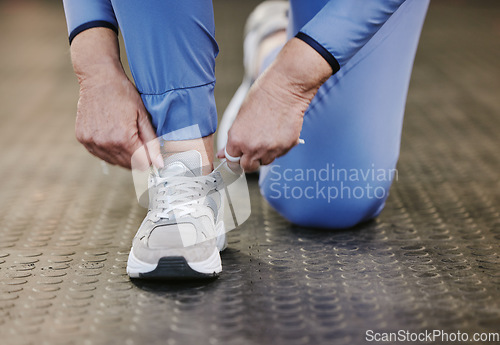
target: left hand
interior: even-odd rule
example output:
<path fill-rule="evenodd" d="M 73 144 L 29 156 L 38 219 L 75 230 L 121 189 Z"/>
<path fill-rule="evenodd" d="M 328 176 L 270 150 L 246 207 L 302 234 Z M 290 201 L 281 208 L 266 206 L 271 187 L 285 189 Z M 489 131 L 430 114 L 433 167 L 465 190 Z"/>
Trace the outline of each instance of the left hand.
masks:
<path fill-rule="evenodd" d="M 308 100 L 293 94 L 282 86 L 280 82 L 280 77 L 269 71 L 255 82 L 242 105 L 237 117 L 228 134 L 227 150 L 228 154 L 234 157 L 241 157 L 240 163 L 244 171 L 248 172 L 257 170 L 260 165 L 270 164 L 274 159 L 287 153 L 291 148 L 297 144 L 302 126 L 304 114 L 309 104 Z M 218 153 L 219 158 L 224 158 L 224 150 Z"/>
<path fill-rule="evenodd" d="M 287 43 L 275 61 L 254 83 L 241 107 L 237 117 L 228 133 L 228 141 L 226 145 L 227 153 L 234 157 L 241 157 L 240 163 L 245 173 L 257 170 L 260 166 L 269 164 L 279 157 L 285 154 L 298 143 L 304 115 L 311 101 L 319 88 L 331 75 L 332 70 L 328 63 L 313 49 L 309 45 L 295 38 Z M 225 158 L 224 149 L 217 153 L 218 158 Z M 303 66 L 313 66 L 307 69 Z"/>

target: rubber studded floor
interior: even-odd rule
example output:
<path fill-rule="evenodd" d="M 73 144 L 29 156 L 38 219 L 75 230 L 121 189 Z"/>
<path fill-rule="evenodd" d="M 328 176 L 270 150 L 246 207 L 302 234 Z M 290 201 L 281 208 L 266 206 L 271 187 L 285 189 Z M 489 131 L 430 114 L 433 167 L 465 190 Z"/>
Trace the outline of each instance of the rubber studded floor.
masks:
<path fill-rule="evenodd" d="M 322 231 L 292 226 L 269 207 L 260 197 L 255 178 L 249 178 L 252 201 L 252 216 L 240 229 L 230 232 L 228 249 L 222 254 L 224 270 L 219 279 L 209 282 L 181 283 L 131 282 L 124 271 L 131 240 L 145 213 L 136 203 L 130 174 L 125 170 L 104 167 L 75 142 L 73 128 L 78 89 L 70 65 L 63 13 L 59 1 L 10 1 L 0 1 L 0 148 L 0 345 L 114 344 L 164 344 L 171 345 L 212 344 L 364 344 L 367 330 L 382 332 L 440 330 L 473 334 L 477 332 L 500 332 L 500 154 L 500 44 L 500 3 L 496 1 L 433 1 L 424 30 L 409 95 L 398 178 L 384 211 L 376 221 L 346 231 Z M 218 103 L 220 114 L 241 79 L 241 25 L 256 1 L 215 1 L 218 39 L 222 49 L 218 62 Z"/>

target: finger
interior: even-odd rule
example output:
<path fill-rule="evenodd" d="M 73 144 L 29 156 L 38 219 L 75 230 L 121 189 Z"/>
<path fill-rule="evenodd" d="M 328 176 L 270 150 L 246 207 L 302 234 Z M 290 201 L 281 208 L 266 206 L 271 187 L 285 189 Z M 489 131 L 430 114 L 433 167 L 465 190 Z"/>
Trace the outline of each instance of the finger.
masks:
<path fill-rule="evenodd" d="M 241 174 L 242 172 L 242 168 L 240 164 L 239 163 L 235 163 L 228 161 L 226 163 L 227 167 L 228 167 L 236 174 Z"/>
<path fill-rule="evenodd" d="M 271 164 L 274 160 L 282 155 L 283 150 L 278 148 L 264 152 L 260 157 L 261 166 L 262 165 L 267 165 Z"/>
<path fill-rule="evenodd" d="M 99 157 L 104 157 L 103 159 L 108 162 L 111 162 L 111 164 L 120 166 L 129 169 L 131 168 L 131 157 L 129 153 L 119 147 L 113 147 L 109 148 L 98 146 L 96 146 L 95 150 Z"/>
<path fill-rule="evenodd" d="M 150 164 L 146 150 L 146 146 L 144 145 L 140 145 L 133 153 L 131 157 L 131 168 L 135 170 L 145 171 L 145 170 L 149 168 Z"/>
<path fill-rule="evenodd" d="M 226 157 L 227 161 L 229 161 L 235 163 L 239 163 L 241 157 L 234 157 L 230 155 L 227 151 L 227 147 L 224 151 L 224 156 Z"/>
<path fill-rule="evenodd" d="M 276 157 L 277 158 L 283 156 L 289 152 L 294 146 L 293 146 L 291 147 L 290 147 L 286 149 L 282 149 L 281 151 L 277 152 Z"/>
<path fill-rule="evenodd" d="M 132 165 L 132 157 L 135 152 L 140 149 L 142 144 L 138 136 L 137 129 L 134 132 L 123 130 L 117 135 L 110 134 L 106 140 L 96 140 L 91 144 L 95 155 L 113 164 L 121 166 L 130 169 Z M 147 155 L 142 155 L 141 159 L 136 159 L 142 165 L 149 166 Z M 126 132 L 130 132 L 130 134 L 126 134 Z"/>
<path fill-rule="evenodd" d="M 217 158 L 221 159 L 225 158 L 225 147 L 223 148 L 217 152 Z"/>
<path fill-rule="evenodd" d="M 132 168 L 131 161 L 131 157 L 128 153 L 124 152 L 117 152 L 115 153 L 114 153 L 116 157 L 116 161 L 118 162 L 118 165 L 127 169 L 131 169 Z M 147 165 L 148 167 L 150 166 L 148 165 Z"/>
<path fill-rule="evenodd" d="M 261 158 L 261 165 L 267 165 L 272 163 L 275 159 L 275 155 L 266 155 L 265 157 Z"/>
<path fill-rule="evenodd" d="M 159 137 L 154 139 L 146 142 L 146 146 L 149 156 L 152 161 L 153 165 L 154 165 L 158 168 L 163 168 L 164 166 L 164 161 L 163 157 L 161 153 L 161 147 Z"/>
<path fill-rule="evenodd" d="M 102 150 L 98 147 L 93 144 L 87 143 L 83 144 L 83 145 L 87 150 L 89 153 L 98 158 L 101 159 L 110 164 L 115 165 L 117 164 L 117 161 L 115 157 L 111 155 L 107 152 Z"/>
<path fill-rule="evenodd" d="M 113 151 L 96 146 L 93 145 L 91 153 L 95 156 L 110 164 L 120 166 L 129 169 L 131 168 L 130 156 L 120 151 Z"/>
<path fill-rule="evenodd" d="M 94 154 L 99 157 L 112 164 L 117 165 L 130 169 L 131 167 L 131 159 L 133 154 L 140 146 L 140 141 L 136 139 L 132 139 L 126 140 L 127 135 L 123 138 L 115 139 L 114 140 L 100 141 L 96 144 L 95 140 L 92 144 L 92 149 L 94 150 Z M 149 167 L 147 157 L 144 157 L 145 163 Z"/>
<path fill-rule="evenodd" d="M 245 172 L 251 172 L 256 171 L 258 170 L 260 166 L 260 162 L 257 160 L 250 158 L 250 156 L 248 155 L 244 155 L 241 157 L 240 164 L 242 168 Z"/>
<path fill-rule="evenodd" d="M 160 168 L 164 167 L 164 161 L 161 152 L 160 146 L 160 142 L 156 135 L 155 131 L 147 115 L 143 113 L 139 114 L 138 125 L 139 135 L 142 141 L 146 146 L 147 153 L 149 156 L 151 163 Z"/>
<path fill-rule="evenodd" d="M 241 157 L 243 154 L 243 152 L 240 147 L 231 136 L 231 132 L 229 132 L 229 136 L 228 141 L 225 148 L 225 151 L 224 156 L 226 153 L 232 157 L 237 158 L 237 157 Z"/>

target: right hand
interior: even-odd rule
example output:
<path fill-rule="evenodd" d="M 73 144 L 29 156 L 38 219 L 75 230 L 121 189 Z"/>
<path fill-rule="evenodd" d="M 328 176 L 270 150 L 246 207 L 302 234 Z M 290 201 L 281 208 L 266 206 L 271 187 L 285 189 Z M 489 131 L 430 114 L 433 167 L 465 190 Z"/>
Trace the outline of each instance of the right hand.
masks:
<path fill-rule="evenodd" d="M 108 71 L 101 75 L 80 82 L 80 97 L 78 103 L 76 123 L 76 137 L 87 149 L 91 153 L 111 164 L 131 168 L 132 156 L 137 150 L 139 154 L 134 155 L 134 167 L 145 169 L 152 163 L 157 166 L 161 167 L 163 162 L 158 141 L 147 111 L 137 90 L 124 73 L 115 73 Z"/>

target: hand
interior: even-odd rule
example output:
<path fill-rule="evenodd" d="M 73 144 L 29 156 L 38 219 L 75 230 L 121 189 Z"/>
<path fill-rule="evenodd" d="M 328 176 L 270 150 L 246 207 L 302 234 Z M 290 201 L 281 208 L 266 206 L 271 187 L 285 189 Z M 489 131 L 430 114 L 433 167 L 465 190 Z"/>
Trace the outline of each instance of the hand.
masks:
<path fill-rule="evenodd" d="M 271 163 L 276 158 L 285 154 L 298 143 L 304 114 L 320 86 L 331 76 L 332 70 L 327 61 L 312 48 L 301 40 L 294 38 L 287 43 L 275 61 L 254 83 L 241 107 L 237 117 L 228 134 L 228 141 L 226 147 L 227 153 L 234 157 L 241 157 L 240 163 L 245 172 L 256 171 L 261 164 L 266 165 Z M 224 157 L 224 149 L 218 152 L 219 159 Z"/>
<path fill-rule="evenodd" d="M 82 82 L 80 88 L 80 96 L 78 104 L 75 130 L 77 139 L 86 147 L 89 152 L 111 164 L 115 164 L 127 168 L 131 168 L 132 155 L 139 150 L 140 154 L 134 155 L 134 166 L 143 169 L 147 168 L 152 160 L 156 166 L 163 166 L 163 161 L 155 132 L 150 122 L 148 113 L 144 106 L 141 98 L 134 86 L 125 75 L 107 73 L 105 75 Z M 149 160 L 144 149 L 145 144 L 149 155 Z"/>
<path fill-rule="evenodd" d="M 245 172 L 256 171 L 260 165 L 270 164 L 274 159 L 287 153 L 291 148 L 297 144 L 302 126 L 304 114 L 310 101 L 300 95 L 295 95 L 281 83 L 281 77 L 269 70 L 254 83 L 241 107 L 237 117 L 228 134 L 227 150 L 228 154 L 234 157 L 241 157 L 240 163 Z M 220 158 L 224 157 L 224 149 L 217 154 Z"/>
<path fill-rule="evenodd" d="M 85 146 L 90 153 L 112 164 L 116 164 L 126 168 L 131 168 L 133 159 L 135 168 L 146 169 L 151 163 L 162 168 L 163 160 L 161 155 L 159 142 L 150 121 L 148 113 L 137 90 L 127 77 L 120 62 L 118 42 L 116 34 L 107 28 L 93 28 L 80 33 L 73 41 L 71 47 L 71 53 L 74 69 L 80 83 L 80 96 L 78 104 L 75 130 L 77 139 Z"/>

